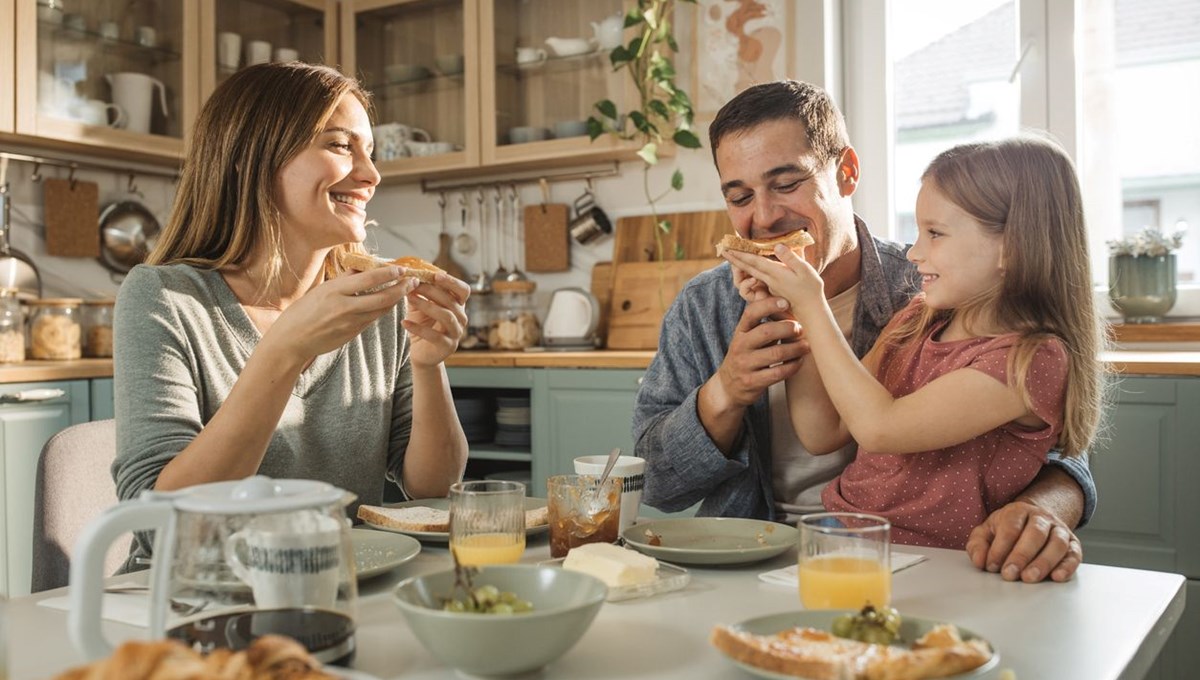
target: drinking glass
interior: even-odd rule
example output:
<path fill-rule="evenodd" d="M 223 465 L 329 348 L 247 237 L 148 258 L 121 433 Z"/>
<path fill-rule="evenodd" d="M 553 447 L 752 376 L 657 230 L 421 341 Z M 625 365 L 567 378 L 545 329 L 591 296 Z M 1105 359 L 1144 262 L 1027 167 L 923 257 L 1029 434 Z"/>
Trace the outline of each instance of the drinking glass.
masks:
<path fill-rule="evenodd" d="M 459 563 L 465 566 L 517 563 L 525 550 L 525 515 L 524 508 L 525 486 L 519 482 L 496 480 L 482 480 L 456 483 L 450 487 L 450 549 Z"/>
<path fill-rule="evenodd" d="M 890 524 L 885 518 L 866 514 L 833 512 L 803 515 L 799 523 L 799 596 L 806 609 L 843 609 L 858 610 L 869 604 L 880 607 L 890 604 L 891 584 L 890 553 Z"/>
<path fill-rule="evenodd" d="M 620 478 L 609 477 L 601 487 L 599 475 L 557 475 L 547 479 L 548 499 L 548 514 L 551 555 L 556 558 L 566 556 L 570 549 L 588 543 L 602 542 L 615 543 L 619 534 L 622 484 Z"/>

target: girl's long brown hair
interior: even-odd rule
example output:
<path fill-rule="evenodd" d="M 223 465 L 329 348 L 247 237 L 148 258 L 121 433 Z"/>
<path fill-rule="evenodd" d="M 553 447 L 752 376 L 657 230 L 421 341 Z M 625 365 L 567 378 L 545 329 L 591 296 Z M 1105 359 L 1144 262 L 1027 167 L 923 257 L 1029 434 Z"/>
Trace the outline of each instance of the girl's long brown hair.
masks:
<path fill-rule="evenodd" d="M 356 81 L 327 66 L 292 62 L 255 65 L 237 71 L 215 90 L 197 117 L 184 159 L 179 188 L 169 221 L 147 262 L 151 264 L 183 263 L 207 270 L 241 265 L 260 253 L 266 256 L 266 271 L 260 294 L 266 294 L 276 286 L 283 268 L 280 215 L 274 184 L 281 169 L 314 141 L 344 95 L 352 94 L 370 111 L 370 97 Z M 357 243 L 335 247 L 326 259 L 326 278 L 337 275 L 342 253 L 363 250 Z"/>
<path fill-rule="evenodd" d="M 1004 140 L 958 145 L 936 156 L 924 173 L 921 181 L 934 184 L 941 193 L 983 225 L 984 229 L 1002 238 L 1004 275 L 1000 284 L 970 304 L 950 311 L 927 308 L 885 333 L 884 342 L 901 346 L 924 336 L 935 322 L 960 314 L 968 331 L 984 310 L 990 312 L 996 326 L 1021 335 L 1008 363 L 1009 381 L 1021 391 L 1030 405 L 1025 377 L 1040 342 L 1058 337 L 1068 354 L 1068 374 L 1060 446 L 1065 456 L 1076 456 L 1086 451 L 1097 432 L 1102 411 L 1105 377 L 1098 355 L 1105 342 L 1105 324 L 1094 308 L 1087 239 L 1080 188 L 1072 162 L 1058 144 L 1037 137 L 1023 136 Z"/>

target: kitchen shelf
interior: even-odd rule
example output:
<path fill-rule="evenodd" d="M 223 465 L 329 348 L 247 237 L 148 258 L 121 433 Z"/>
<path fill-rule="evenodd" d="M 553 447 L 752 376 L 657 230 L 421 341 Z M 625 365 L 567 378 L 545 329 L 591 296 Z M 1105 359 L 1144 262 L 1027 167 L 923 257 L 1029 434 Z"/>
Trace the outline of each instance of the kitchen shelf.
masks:
<path fill-rule="evenodd" d="M 102 53 L 128 59 L 136 59 L 157 64 L 175 61 L 179 61 L 182 57 L 181 53 L 167 47 L 159 46 L 148 46 L 120 38 L 108 38 L 94 31 L 69 28 L 57 23 L 38 21 L 39 29 L 57 40 L 85 44 L 99 49 Z"/>
<path fill-rule="evenodd" d="M 580 54 L 560 57 L 552 56 L 540 61 L 525 63 L 511 63 L 498 65 L 496 70 L 501 73 L 510 74 L 520 77 L 528 77 L 540 75 L 575 71 L 585 68 L 593 68 L 592 60 L 607 57 L 607 52 L 599 50 Z"/>

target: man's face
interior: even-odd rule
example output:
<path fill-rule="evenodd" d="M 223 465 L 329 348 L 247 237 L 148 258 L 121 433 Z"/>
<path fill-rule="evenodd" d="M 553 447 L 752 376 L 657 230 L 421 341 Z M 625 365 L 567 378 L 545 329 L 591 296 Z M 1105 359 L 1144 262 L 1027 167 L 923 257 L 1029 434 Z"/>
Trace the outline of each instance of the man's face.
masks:
<path fill-rule="evenodd" d="M 776 120 L 727 135 L 719 143 L 716 154 L 717 168 L 732 225 L 741 237 L 755 239 L 772 238 L 800 229 L 808 231 L 816 243 L 805 250 L 805 258 L 819 272 L 839 257 L 853 250 L 857 244 L 850 196 L 854 193 L 858 176 L 857 156 L 849 147 L 838 159 L 820 161 L 809 147 L 803 124 L 792 120 Z"/>

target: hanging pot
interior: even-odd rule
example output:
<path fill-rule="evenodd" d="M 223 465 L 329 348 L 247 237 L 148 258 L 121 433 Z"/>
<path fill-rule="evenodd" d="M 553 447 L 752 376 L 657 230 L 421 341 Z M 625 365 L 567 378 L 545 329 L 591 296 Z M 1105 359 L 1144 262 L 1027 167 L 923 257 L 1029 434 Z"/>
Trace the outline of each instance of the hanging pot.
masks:
<path fill-rule="evenodd" d="M 101 255 L 99 260 L 106 268 L 115 273 L 123 274 L 144 261 L 154 246 L 161 229 L 159 223 L 153 214 L 139 202 L 132 200 L 124 200 L 109 205 L 101 212 L 99 223 L 101 247 Z"/>
<path fill-rule="evenodd" d="M 11 248 L 9 239 L 11 195 L 7 181 L 7 171 L 8 157 L 0 159 L 0 288 L 16 288 L 21 299 L 36 299 L 41 297 L 42 290 L 40 275 L 32 260 L 22 252 Z"/>

